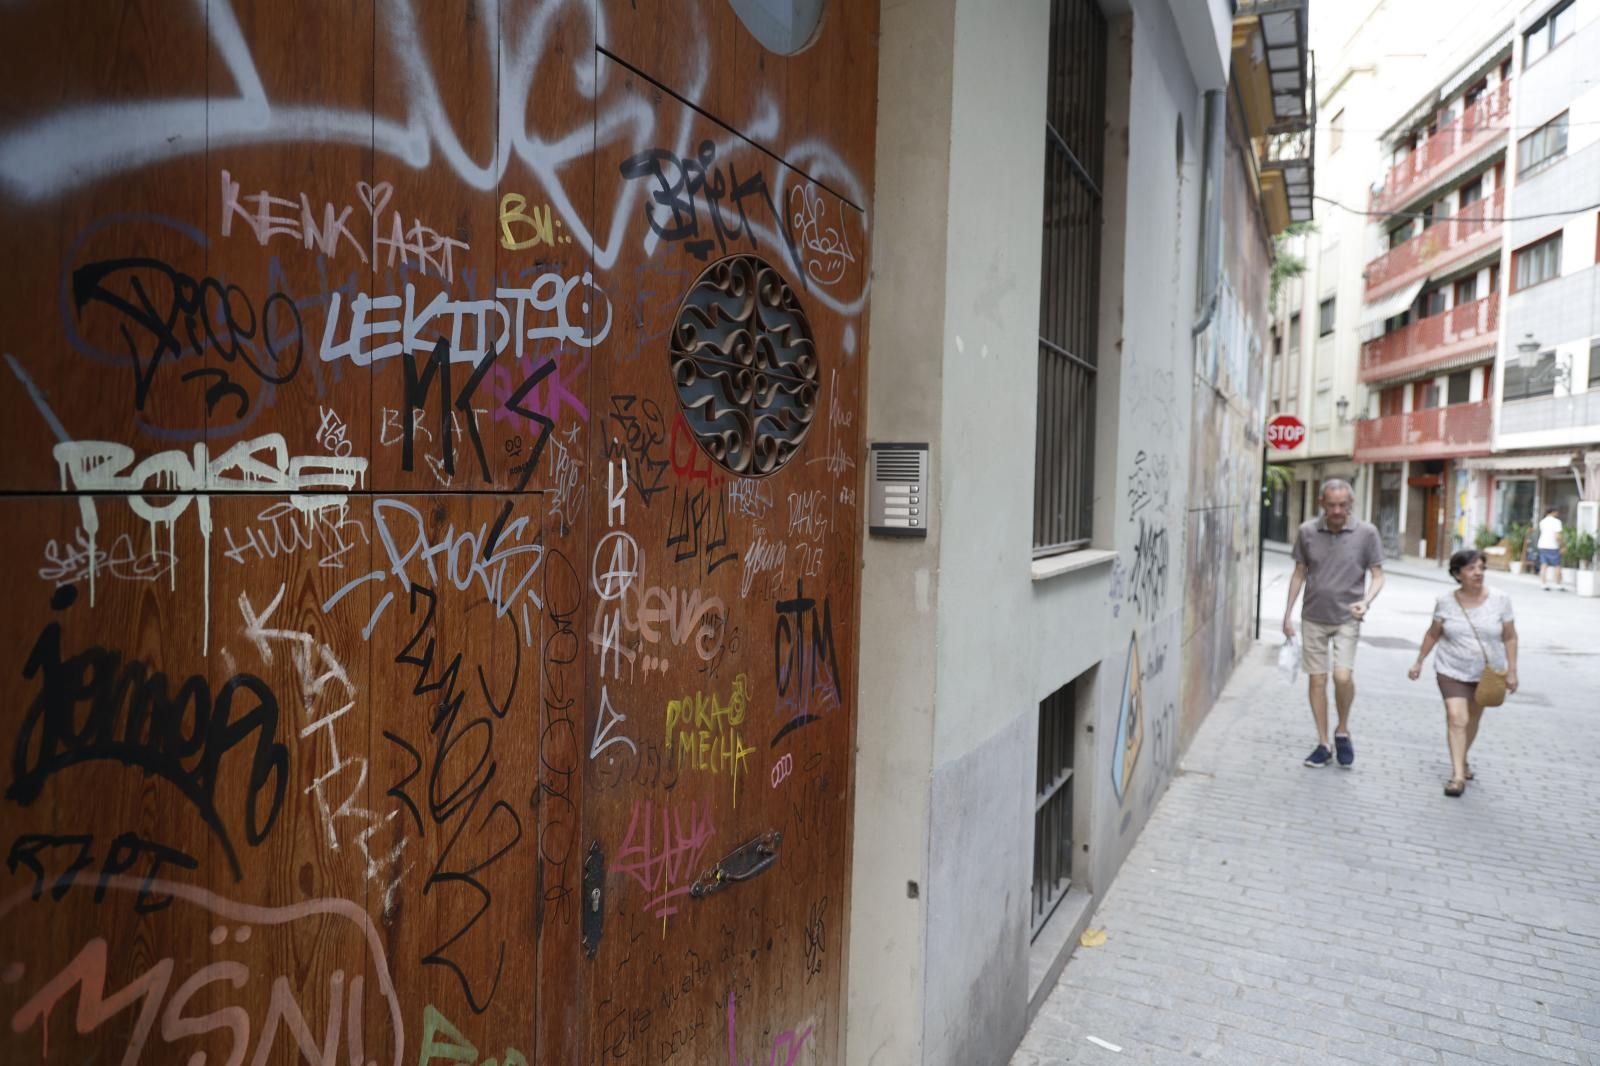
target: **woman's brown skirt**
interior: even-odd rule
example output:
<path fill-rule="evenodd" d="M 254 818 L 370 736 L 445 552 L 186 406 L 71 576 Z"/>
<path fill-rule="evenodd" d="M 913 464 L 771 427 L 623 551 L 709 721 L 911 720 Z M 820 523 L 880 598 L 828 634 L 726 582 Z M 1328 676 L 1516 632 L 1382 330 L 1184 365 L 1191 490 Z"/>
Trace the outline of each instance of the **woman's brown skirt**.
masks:
<path fill-rule="evenodd" d="M 1470 700 L 1474 699 L 1477 681 L 1464 681 L 1449 677 L 1442 674 L 1436 674 L 1439 689 L 1444 699 L 1459 698 Z"/>

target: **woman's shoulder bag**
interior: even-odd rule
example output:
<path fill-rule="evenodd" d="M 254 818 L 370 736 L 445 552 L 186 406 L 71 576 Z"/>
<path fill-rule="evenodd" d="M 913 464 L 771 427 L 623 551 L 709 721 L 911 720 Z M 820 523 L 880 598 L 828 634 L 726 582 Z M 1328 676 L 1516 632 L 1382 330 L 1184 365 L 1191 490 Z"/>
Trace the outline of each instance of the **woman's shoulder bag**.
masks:
<path fill-rule="evenodd" d="M 1474 700 L 1481 707 L 1495 707 L 1503 704 L 1507 694 L 1507 686 L 1506 682 L 1508 671 L 1495 669 L 1490 660 L 1486 647 L 1471 618 L 1470 614 L 1457 593 L 1455 597 L 1457 603 L 1480 645 L 1485 661 L 1485 667 L 1475 691 Z"/>

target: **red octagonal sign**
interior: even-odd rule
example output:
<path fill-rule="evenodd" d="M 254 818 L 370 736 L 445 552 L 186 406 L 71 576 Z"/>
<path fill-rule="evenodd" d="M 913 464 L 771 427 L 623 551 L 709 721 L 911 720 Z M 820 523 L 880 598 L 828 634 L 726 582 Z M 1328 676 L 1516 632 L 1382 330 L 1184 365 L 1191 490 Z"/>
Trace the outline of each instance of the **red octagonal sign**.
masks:
<path fill-rule="evenodd" d="M 1303 423 L 1297 418 L 1291 415 L 1278 415 L 1267 423 L 1266 440 L 1274 449 L 1287 450 L 1295 448 L 1304 441 L 1306 429 Z"/>

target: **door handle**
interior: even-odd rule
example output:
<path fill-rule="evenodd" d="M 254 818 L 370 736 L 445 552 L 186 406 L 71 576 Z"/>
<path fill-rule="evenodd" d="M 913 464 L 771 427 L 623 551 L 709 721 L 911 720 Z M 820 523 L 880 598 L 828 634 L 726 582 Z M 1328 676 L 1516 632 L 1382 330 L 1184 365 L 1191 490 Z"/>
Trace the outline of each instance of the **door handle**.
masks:
<path fill-rule="evenodd" d="M 731 884 L 750 880 L 775 865 L 782 840 L 782 832 L 773 830 L 766 832 L 740 846 L 702 873 L 690 887 L 689 895 L 697 900 L 721 891 Z"/>

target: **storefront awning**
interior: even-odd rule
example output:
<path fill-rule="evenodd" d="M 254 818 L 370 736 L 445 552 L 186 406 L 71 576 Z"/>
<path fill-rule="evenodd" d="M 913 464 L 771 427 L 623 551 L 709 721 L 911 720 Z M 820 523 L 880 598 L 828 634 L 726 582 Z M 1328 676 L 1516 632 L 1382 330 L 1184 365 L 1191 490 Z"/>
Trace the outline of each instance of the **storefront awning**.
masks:
<path fill-rule="evenodd" d="M 1364 306 L 1360 323 L 1362 329 L 1369 332 L 1381 327 L 1383 323 L 1407 310 L 1415 302 L 1427 279 L 1423 278 L 1377 301 Z"/>
<path fill-rule="evenodd" d="M 1494 456 L 1490 457 L 1465 459 L 1462 464 L 1469 470 L 1483 472 L 1529 472 L 1554 469 L 1566 470 L 1574 464 L 1575 458 L 1573 452 L 1550 453 Z"/>

